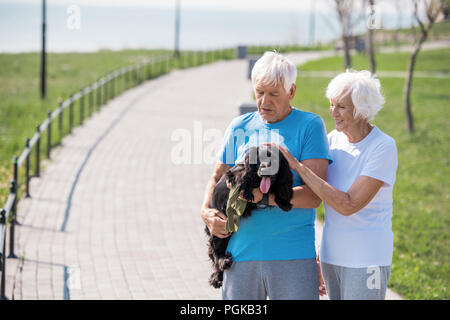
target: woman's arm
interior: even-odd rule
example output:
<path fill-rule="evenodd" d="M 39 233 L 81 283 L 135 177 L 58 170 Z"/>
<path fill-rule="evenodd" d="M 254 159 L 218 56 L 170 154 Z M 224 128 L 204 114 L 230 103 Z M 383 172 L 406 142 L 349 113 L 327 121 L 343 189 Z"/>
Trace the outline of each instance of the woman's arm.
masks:
<path fill-rule="evenodd" d="M 357 212 L 363 208 L 372 200 L 383 184 L 384 182 L 370 177 L 364 176 L 358 177 L 347 192 L 345 192 L 338 190 L 329 184 L 310 169 L 292 156 L 286 148 L 273 144 L 272 145 L 278 148 L 288 160 L 290 167 L 300 175 L 302 179 L 314 193 L 328 205 L 341 214 L 347 216 Z"/>
<path fill-rule="evenodd" d="M 338 190 L 316 175 L 308 168 L 299 162 L 297 166 L 294 170 L 300 175 L 303 180 L 325 203 L 344 216 L 348 216 L 357 212 L 363 208 L 372 200 L 383 184 L 384 182 L 367 176 L 359 176 L 355 181 L 347 192 L 345 192 Z"/>
<path fill-rule="evenodd" d="M 322 201 L 318 195 L 314 193 L 308 185 L 304 184 L 293 188 L 293 197 L 291 201 L 293 208 L 316 208 L 320 205 Z M 302 164 L 307 167 L 315 174 L 320 178 L 326 179 L 326 177 L 328 166 L 328 160 L 324 159 L 310 159 L 302 161 Z M 258 203 L 262 198 L 263 196 L 259 188 L 253 189 L 254 203 Z M 276 206 L 275 198 L 274 194 L 270 193 L 269 196 L 269 205 Z"/>

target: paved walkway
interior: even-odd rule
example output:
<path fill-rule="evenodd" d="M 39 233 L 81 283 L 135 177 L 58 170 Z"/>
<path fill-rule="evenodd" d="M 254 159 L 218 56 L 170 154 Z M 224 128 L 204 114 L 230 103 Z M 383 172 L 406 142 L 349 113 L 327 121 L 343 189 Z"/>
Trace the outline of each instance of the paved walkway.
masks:
<path fill-rule="evenodd" d="M 32 198 L 21 200 L 18 207 L 18 219 L 21 223 L 16 230 L 16 253 L 20 258 L 7 260 L 7 297 L 13 299 L 220 299 L 220 292 L 207 284 L 210 268 L 206 250 L 206 240 L 199 212 L 205 186 L 214 166 L 213 162 L 205 163 L 194 156 L 200 154 L 197 149 L 187 156 L 193 163 L 176 165 L 172 161 L 172 152 L 179 141 L 175 133 L 185 130 L 190 133 L 193 148 L 199 147 L 193 142 L 204 134 L 223 133 L 230 120 L 237 115 L 237 101 L 248 101 L 252 95 L 251 84 L 246 78 L 247 61 L 230 61 L 216 63 L 189 70 L 176 71 L 128 91 L 110 102 L 63 141 L 63 148 L 55 149 L 40 179 L 32 179 L 30 187 Z M 307 53 L 309 59 L 316 58 L 317 54 Z M 297 56 L 302 61 L 307 56 Z"/>

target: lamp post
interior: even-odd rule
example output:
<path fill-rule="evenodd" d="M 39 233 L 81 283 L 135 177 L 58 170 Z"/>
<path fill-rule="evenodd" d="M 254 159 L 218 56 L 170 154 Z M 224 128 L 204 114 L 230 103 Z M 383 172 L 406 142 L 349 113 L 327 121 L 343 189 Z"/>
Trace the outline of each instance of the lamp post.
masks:
<path fill-rule="evenodd" d="M 176 0 L 176 4 L 175 21 L 175 37 L 174 54 L 175 58 L 178 58 L 180 56 L 179 47 L 179 43 L 180 23 L 180 0 Z"/>
<path fill-rule="evenodd" d="M 40 77 L 41 75 L 40 87 L 41 99 L 45 99 L 46 95 L 46 0 L 42 0 L 42 42 L 41 63 L 41 71 Z"/>

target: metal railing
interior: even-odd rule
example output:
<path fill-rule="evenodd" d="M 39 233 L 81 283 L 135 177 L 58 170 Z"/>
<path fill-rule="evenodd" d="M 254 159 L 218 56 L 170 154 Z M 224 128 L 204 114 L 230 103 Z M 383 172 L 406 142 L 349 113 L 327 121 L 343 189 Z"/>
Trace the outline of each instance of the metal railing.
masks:
<path fill-rule="evenodd" d="M 86 105 L 89 116 L 93 114 L 95 107 L 99 108 L 118 94 L 140 84 L 144 81 L 167 73 L 173 69 L 178 68 L 182 69 L 200 65 L 224 59 L 235 59 L 234 49 L 223 49 L 214 51 L 200 51 L 182 52 L 179 57 L 175 57 L 171 54 L 147 58 L 133 65 L 121 68 L 109 73 L 95 82 L 81 89 L 64 101 L 60 101 L 57 108 L 53 111 L 48 110 L 46 121 L 36 126 L 36 132 L 31 139 L 27 138 L 25 142 L 25 148 L 19 157 L 15 156 L 13 162 L 13 178 L 10 183 L 10 192 L 5 207 L 0 210 L 0 270 L 1 274 L 0 283 L 0 299 L 7 299 L 5 294 L 6 276 L 6 244 L 7 234 L 9 234 L 9 254 L 7 258 L 12 259 L 17 258 L 14 251 L 15 227 L 18 223 L 17 218 L 17 203 L 20 198 L 18 194 L 19 186 L 19 169 L 25 164 L 25 197 L 30 197 L 29 183 L 31 178 L 30 173 L 30 159 L 34 147 L 35 153 L 35 177 L 40 177 L 41 149 L 41 139 L 47 129 L 46 146 L 46 157 L 51 160 L 53 121 L 57 119 L 57 127 L 59 135 L 59 145 L 64 137 L 64 113 L 68 108 L 68 133 L 71 134 L 74 126 L 74 111 L 75 103 L 78 102 L 79 108 L 79 124 L 83 124 L 86 114 Z M 9 231 L 7 230 L 9 221 Z"/>

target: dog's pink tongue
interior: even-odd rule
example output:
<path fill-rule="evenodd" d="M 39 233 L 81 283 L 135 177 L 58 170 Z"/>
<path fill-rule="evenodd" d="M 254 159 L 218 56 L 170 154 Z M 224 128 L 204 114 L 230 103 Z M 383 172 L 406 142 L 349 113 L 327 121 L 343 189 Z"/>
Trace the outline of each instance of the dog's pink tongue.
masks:
<path fill-rule="evenodd" d="M 271 177 L 263 177 L 260 184 L 260 189 L 263 194 L 267 193 L 269 191 L 271 183 L 270 178 Z"/>

